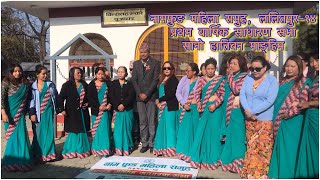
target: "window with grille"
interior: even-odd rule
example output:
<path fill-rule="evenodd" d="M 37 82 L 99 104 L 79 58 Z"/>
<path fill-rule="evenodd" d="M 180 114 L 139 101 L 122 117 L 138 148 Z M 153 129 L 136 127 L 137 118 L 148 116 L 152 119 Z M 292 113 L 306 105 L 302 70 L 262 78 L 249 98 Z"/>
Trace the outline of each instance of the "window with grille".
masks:
<path fill-rule="evenodd" d="M 184 37 L 174 38 L 170 37 L 170 33 L 169 29 L 167 25 L 154 25 L 149 28 L 143 33 L 138 42 L 136 53 L 136 59 L 140 59 L 139 52 L 140 45 L 144 42 L 148 43 L 150 48 L 150 55 L 151 57 L 160 61 L 161 65 L 166 61 L 170 61 L 174 64 L 176 71 L 176 75 L 178 79 L 186 75 L 185 70 L 180 68 L 181 63 L 188 63 L 193 62 L 197 63 L 198 59 L 197 50 L 191 51 L 186 51 L 182 46 L 182 40 L 189 40 L 188 37 Z M 194 40 L 191 37 L 190 40 Z"/>

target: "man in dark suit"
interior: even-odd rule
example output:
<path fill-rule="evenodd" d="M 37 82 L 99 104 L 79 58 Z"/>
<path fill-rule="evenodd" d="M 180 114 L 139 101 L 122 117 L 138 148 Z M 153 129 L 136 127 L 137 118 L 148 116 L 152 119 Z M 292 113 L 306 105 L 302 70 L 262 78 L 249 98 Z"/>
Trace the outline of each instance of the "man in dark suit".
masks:
<path fill-rule="evenodd" d="M 136 92 L 138 113 L 139 113 L 140 134 L 142 145 L 140 152 L 143 153 L 150 149 L 151 154 L 153 152 L 153 148 L 156 129 L 156 124 L 157 122 L 156 117 L 157 109 L 155 103 L 157 96 L 157 85 L 159 80 L 160 68 L 160 62 L 150 57 L 150 51 L 149 47 L 147 43 L 143 43 L 139 49 L 140 53 L 140 60 L 134 62 L 133 67 L 132 79 L 132 83 Z"/>

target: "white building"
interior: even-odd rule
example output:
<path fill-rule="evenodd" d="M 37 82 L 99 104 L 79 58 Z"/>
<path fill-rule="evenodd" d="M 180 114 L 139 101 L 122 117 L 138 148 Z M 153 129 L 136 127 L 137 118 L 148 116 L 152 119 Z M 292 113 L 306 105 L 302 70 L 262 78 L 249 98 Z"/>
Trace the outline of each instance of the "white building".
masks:
<path fill-rule="evenodd" d="M 272 28 L 272 32 L 271 36 L 279 41 L 284 41 L 286 49 L 282 52 L 276 52 L 270 51 L 266 53 L 248 52 L 245 54 L 248 56 L 262 55 L 273 64 L 272 73 L 277 76 L 279 68 L 287 57 L 293 54 L 293 39 L 288 37 L 281 37 L 276 33 L 276 28 L 281 27 L 285 27 L 285 24 L 261 24 L 258 18 L 258 14 L 268 14 L 269 10 L 274 10 L 281 14 L 297 14 L 317 3 L 317 2 L 242 2 L 230 2 L 226 1 L 220 2 L 193 2 L 189 1 L 171 2 L 126 2 L 122 1 L 106 2 L 101 1 L 85 2 L 49 2 L 34 1 L 16 2 L 3 2 L 3 4 L 22 10 L 49 21 L 50 23 L 50 51 L 52 56 L 54 54 L 80 33 L 86 37 L 110 55 L 116 55 L 117 57 L 111 64 L 115 70 L 120 66 L 129 66 L 129 61 L 139 59 L 139 53 L 138 49 L 142 42 L 148 42 L 151 48 L 151 56 L 159 60 L 164 61 L 170 60 L 175 64 L 177 71 L 177 75 L 181 77 L 185 72 L 179 68 L 180 63 L 195 62 L 200 66 L 204 61 L 210 57 L 215 57 L 220 64 L 224 57 L 224 53 L 211 51 L 209 41 L 219 41 L 220 37 L 200 37 L 196 28 L 203 27 L 207 27 L 210 25 L 196 24 L 190 20 L 189 14 L 196 14 L 200 11 L 205 11 L 209 14 L 220 14 L 220 21 L 221 27 L 228 27 L 231 35 L 235 26 L 226 22 L 223 18 L 223 14 L 247 14 L 251 24 L 256 27 L 267 27 Z M 116 9 L 131 9 L 134 8 L 145 8 L 146 14 L 185 14 L 186 19 L 181 25 L 185 27 L 193 27 L 193 36 L 188 40 L 198 40 L 199 37 L 205 42 L 204 51 L 195 50 L 191 52 L 183 49 L 181 42 L 189 38 L 171 38 L 169 34 L 169 27 L 165 24 L 156 24 L 147 17 L 147 25 L 133 26 L 131 25 L 119 27 L 103 27 L 102 22 L 103 10 L 109 11 Z M 105 61 L 102 59 L 79 61 L 68 60 L 57 60 L 56 77 L 57 88 L 60 89 L 65 80 L 62 76 L 68 77 L 68 72 L 71 66 L 78 66 L 85 67 L 88 75 L 88 69 L 92 77 L 92 65 Z M 90 46 L 82 40 L 78 40 L 69 47 L 59 56 L 88 55 L 101 55 Z M 227 38 L 235 39 L 235 35 Z M 250 51 L 247 47 L 246 51 Z"/>

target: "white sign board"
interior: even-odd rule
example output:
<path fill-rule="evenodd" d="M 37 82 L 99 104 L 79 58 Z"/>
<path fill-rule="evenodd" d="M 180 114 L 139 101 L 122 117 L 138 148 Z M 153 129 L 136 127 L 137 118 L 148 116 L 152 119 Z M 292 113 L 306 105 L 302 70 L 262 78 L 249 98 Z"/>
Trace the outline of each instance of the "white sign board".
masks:
<path fill-rule="evenodd" d="M 90 169 L 81 173 L 74 178 L 77 179 L 164 179 L 161 177 L 143 176 L 134 175 L 120 174 L 116 174 L 98 173 L 92 173 Z"/>
<path fill-rule="evenodd" d="M 178 159 L 158 158 L 135 157 L 113 156 L 107 158 L 103 158 L 93 166 L 91 168 L 91 173 L 96 173 L 121 174 L 143 176 L 155 177 L 176 178 L 196 178 L 197 174 L 198 174 L 198 170 L 190 167 L 190 164 Z"/>

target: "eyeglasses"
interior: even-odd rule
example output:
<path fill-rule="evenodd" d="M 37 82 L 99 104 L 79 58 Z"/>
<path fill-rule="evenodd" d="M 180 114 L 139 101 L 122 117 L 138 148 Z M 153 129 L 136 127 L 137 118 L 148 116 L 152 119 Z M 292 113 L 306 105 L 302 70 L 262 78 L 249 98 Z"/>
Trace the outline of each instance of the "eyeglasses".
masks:
<path fill-rule="evenodd" d="M 171 70 L 171 67 L 163 67 L 162 69 L 163 71 L 166 70 Z"/>
<path fill-rule="evenodd" d="M 252 72 L 257 71 L 255 72 L 259 72 L 264 68 L 262 67 L 257 67 L 255 68 L 251 67 L 248 69 Z"/>

